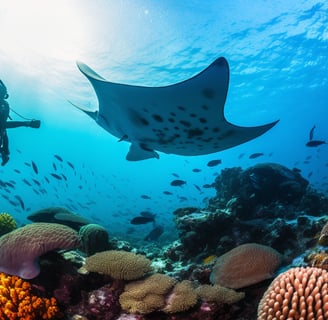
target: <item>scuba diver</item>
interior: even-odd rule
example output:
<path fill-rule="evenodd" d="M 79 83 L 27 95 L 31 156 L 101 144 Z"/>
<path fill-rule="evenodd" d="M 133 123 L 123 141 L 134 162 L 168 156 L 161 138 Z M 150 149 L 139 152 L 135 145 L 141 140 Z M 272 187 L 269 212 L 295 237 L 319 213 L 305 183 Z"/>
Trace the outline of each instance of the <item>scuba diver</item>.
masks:
<path fill-rule="evenodd" d="M 21 121 L 7 121 L 8 117 L 11 120 L 11 118 L 9 115 L 9 111 L 10 109 L 9 104 L 6 100 L 9 96 L 6 87 L 0 79 L 0 152 L 2 157 L 2 161 L 1 165 L 4 166 L 9 160 L 9 142 L 6 128 L 7 129 L 12 128 L 23 127 L 40 128 L 40 120 Z"/>

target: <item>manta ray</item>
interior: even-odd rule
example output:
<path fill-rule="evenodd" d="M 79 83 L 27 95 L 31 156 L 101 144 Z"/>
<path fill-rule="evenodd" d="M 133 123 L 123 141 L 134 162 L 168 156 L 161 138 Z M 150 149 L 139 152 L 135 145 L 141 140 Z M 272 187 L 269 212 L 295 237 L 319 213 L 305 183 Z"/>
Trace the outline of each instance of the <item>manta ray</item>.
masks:
<path fill-rule="evenodd" d="M 128 161 L 135 161 L 153 158 L 159 158 L 158 152 L 180 155 L 191 156 L 210 154 L 236 146 L 258 137 L 274 126 L 279 120 L 261 126 L 249 127 L 238 126 L 228 122 L 224 115 L 224 109 L 229 83 L 229 66 L 226 58 L 220 57 L 202 71 L 189 79 L 172 85 L 157 87 L 139 86 L 109 82 L 82 62 L 77 62 L 77 66 L 90 82 L 94 89 L 98 99 L 98 110 L 92 111 L 84 107 L 75 105 L 96 121 L 98 125 L 122 141 L 130 142 L 130 148 L 126 156 Z"/>

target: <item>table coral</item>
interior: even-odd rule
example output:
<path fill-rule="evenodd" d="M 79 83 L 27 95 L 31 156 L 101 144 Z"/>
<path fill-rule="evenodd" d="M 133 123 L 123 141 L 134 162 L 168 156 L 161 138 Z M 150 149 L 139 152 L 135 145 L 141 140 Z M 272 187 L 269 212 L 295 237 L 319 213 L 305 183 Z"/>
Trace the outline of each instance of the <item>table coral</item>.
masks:
<path fill-rule="evenodd" d="M 52 319 L 59 319 L 63 317 L 59 309 L 55 298 L 46 298 L 37 296 L 32 294 L 32 287 L 29 283 L 16 276 L 11 276 L 4 273 L 0 273 L 0 318 L 3 320 L 26 320 L 45 319 L 43 320 Z"/>
<path fill-rule="evenodd" d="M 72 249 L 80 246 L 80 242 L 76 231 L 64 225 L 53 223 L 33 223 L 17 229 L 0 237 L 0 271 L 19 276 L 25 279 L 31 279 L 37 276 L 41 270 L 37 260 L 40 256 L 50 251 L 60 249 Z"/>

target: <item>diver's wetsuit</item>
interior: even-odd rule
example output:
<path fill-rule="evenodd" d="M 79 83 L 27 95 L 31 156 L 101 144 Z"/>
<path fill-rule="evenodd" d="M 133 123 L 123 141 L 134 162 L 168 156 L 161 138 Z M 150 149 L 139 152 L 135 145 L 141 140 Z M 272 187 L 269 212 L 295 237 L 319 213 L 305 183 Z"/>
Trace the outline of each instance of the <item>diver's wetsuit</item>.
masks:
<path fill-rule="evenodd" d="M 23 126 L 27 127 L 40 128 L 40 120 L 22 121 L 6 121 L 9 117 L 9 103 L 5 100 L 9 97 L 5 86 L 0 79 L 0 152 L 2 157 L 2 161 L 1 165 L 4 166 L 9 160 L 9 141 L 6 129 L 12 128 L 23 127 Z"/>

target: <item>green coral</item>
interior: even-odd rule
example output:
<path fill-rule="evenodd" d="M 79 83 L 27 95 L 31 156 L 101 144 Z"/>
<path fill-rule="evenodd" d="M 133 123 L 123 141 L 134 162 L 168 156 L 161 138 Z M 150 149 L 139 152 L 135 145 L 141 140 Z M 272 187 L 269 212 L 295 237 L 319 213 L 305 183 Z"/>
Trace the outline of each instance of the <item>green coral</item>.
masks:
<path fill-rule="evenodd" d="M 12 216 L 9 213 L 3 212 L 1 213 L 0 214 L 0 236 L 1 236 L 12 231 L 17 228 L 17 226 L 16 222 Z"/>

